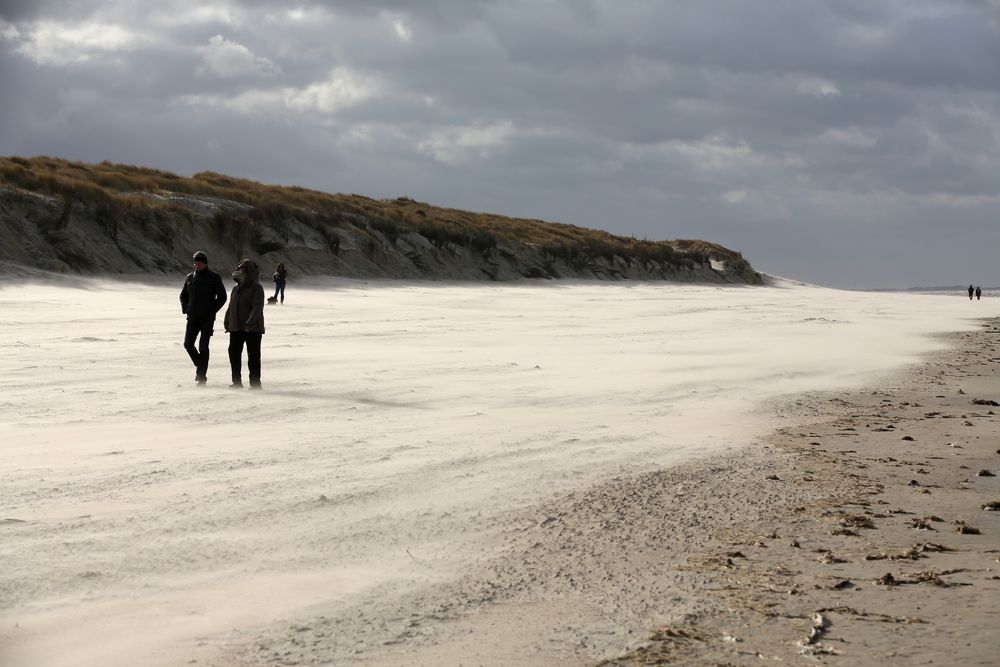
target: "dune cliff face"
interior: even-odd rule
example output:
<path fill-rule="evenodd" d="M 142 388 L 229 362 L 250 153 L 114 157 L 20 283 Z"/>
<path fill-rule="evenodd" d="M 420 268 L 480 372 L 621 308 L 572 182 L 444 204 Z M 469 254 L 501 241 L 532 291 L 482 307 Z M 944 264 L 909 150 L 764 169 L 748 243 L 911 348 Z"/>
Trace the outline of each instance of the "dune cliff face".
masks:
<path fill-rule="evenodd" d="M 503 281 L 525 279 L 665 280 L 683 282 L 762 284 L 765 280 L 739 254 L 708 243 L 693 252 L 659 246 L 655 255 L 608 252 L 607 248 L 561 248 L 474 234 L 440 234 L 429 228 L 395 225 L 346 211 L 321 215 L 282 206 L 260 208 L 221 198 L 166 192 L 129 192 L 126 206 L 51 194 L 0 184 L 0 263 L 57 272 L 88 274 L 176 273 L 189 271 L 192 250 L 205 250 L 216 270 L 228 267 L 247 256 L 267 268 L 282 260 L 294 276 L 321 275 L 366 278 Z"/>

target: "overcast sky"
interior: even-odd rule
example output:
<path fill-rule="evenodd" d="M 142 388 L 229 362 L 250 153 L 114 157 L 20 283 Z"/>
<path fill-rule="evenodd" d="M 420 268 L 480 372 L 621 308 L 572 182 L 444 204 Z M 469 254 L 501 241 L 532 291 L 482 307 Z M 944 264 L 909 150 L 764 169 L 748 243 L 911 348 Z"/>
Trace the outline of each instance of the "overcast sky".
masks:
<path fill-rule="evenodd" d="M 140 164 L 188 175 L 205 169 L 266 182 L 382 197 L 408 196 L 437 205 L 564 222 L 652 239 L 701 238 L 739 250 L 761 271 L 843 288 L 965 284 L 1000 285 L 1000 0 L 760 0 L 475 0 L 279 2 L 179 0 L 0 0 L 0 154 Z"/>

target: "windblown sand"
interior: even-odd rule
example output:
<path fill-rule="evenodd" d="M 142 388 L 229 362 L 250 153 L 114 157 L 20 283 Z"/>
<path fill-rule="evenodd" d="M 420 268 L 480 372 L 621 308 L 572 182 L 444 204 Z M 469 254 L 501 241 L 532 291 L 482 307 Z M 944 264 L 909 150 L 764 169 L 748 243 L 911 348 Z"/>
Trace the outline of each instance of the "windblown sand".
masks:
<path fill-rule="evenodd" d="M 838 654 L 849 664 L 996 664 L 998 514 L 980 508 L 1000 496 L 994 477 L 1000 458 L 994 408 L 971 401 L 1000 399 L 994 322 L 987 331 L 971 318 L 995 315 L 989 303 L 948 296 L 853 293 L 798 286 L 753 289 L 655 285 L 444 286 L 337 282 L 289 289 L 285 306 L 268 306 L 262 393 L 229 390 L 226 338 L 218 324 L 207 388 L 197 388 L 184 350 L 176 286 L 119 283 L 31 284 L 4 290 L 0 371 L 0 661 L 3 665 L 558 664 L 676 661 L 686 664 L 750 663 Z"/>

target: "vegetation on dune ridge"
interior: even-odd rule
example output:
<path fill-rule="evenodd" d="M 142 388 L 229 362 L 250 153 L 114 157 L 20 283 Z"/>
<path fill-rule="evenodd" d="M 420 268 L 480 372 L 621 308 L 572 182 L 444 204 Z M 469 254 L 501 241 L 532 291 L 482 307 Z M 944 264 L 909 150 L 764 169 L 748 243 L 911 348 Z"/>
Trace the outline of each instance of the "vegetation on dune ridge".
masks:
<path fill-rule="evenodd" d="M 61 198 L 67 213 L 75 203 L 91 207 L 112 233 L 123 218 L 161 219 L 166 211 L 192 219 L 192 210 L 181 198 L 204 198 L 207 205 L 215 207 L 214 220 L 230 236 L 242 236 L 260 254 L 282 249 L 280 239 L 260 233 L 262 224 L 279 228 L 294 219 L 322 233 L 335 253 L 340 240 L 335 228 L 351 225 L 363 230 L 376 231 L 391 243 L 405 234 L 417 232 L 439 248 L 449 243 L 484 253 L 507 241 L 539 246 L 548 256 L 573 264 L 600 258 L 611 260 L 618 257 L 685 268 L 707 264 L 712 258 L 742 270 L 753 271 L 739 253 L 703 240 L 652 241 L 613 235 L 604 231 L 532 219 L 521 219 L 433 206 L 405 197 L 380 201 L 355 194 L 332 194 L 294 186 L 269 185 L 206 171 L 188 177 L 144 167 L 108 163 L 90 164 L 42 156 L 33 158 L 0 157 L 0 183 Z"/>

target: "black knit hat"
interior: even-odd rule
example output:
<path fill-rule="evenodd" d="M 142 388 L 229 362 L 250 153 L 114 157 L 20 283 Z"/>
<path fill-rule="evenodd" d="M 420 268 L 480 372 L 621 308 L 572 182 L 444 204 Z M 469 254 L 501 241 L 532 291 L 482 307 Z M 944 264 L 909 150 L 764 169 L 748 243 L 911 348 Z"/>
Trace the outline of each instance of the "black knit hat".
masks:
<path fill-rule="evenodd" d="M 193 254 L 193 261 L 198 262 L 202 262 L 207 264 L 207 255 L 202 251 L 198 251 Z"/>

